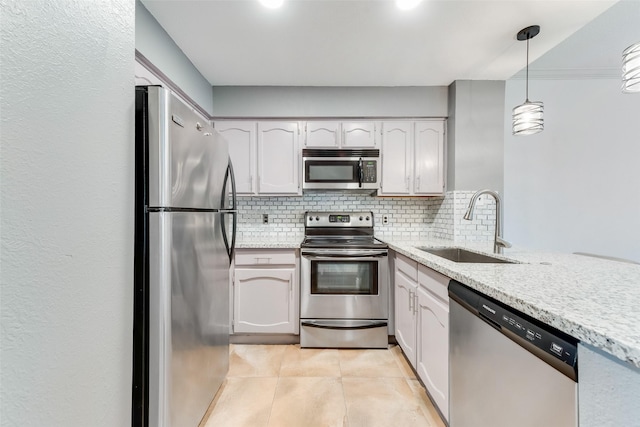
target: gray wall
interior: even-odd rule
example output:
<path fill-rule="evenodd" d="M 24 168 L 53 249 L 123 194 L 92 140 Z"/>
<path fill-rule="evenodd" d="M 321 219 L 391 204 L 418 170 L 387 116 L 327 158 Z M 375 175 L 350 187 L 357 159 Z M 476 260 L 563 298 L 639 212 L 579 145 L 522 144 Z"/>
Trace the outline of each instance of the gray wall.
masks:
<path fill-rule="evenodd" d="M 570 252 L 588 252 L 631 259 L 640 262 L 640 142 L 640 94 L 625 94 L 621 92 L 621 54 L 624 48 L 640 40 L 640 1 L 621 1 L 572 36 L 531 64 L 529 87 L 530 99 L 545 102 L 545 128 L 543 132 L 525 137 L 514 137 L 508 124 L 512 107 L 524 101 L 525 79 L 515 78 L 507 81 L 505 120 L 505 237 L 514 243 L 536 249 Z M 599 65 L 596 69 L 589 68 L 590 62 Z"/>
<path fill-rule="evenodd" d="M 459 80 L 449 85 L 449 118 L 447 144 L 447 189 L 465 191 L 487 188 L 495 190 L 503 194 L 503 180 L 504 103 L 505 81 L 466 81 Z"/>
<path fill-rule="evenodd" d="M 525 137 L 513 137 L 509 128 L 505 132 L 505 237 L 513 243 L 536 249 L 570 252 L 589 252 L 632 259 L 640 262 L 640 169 L 637 164 L 640 157 L 640 122 L 637 115 L 640 110 L 640 95 L 621 94 L 620 79 L 543 80 L 530 82 L 530 91 L 534 91 L 536 99 L 545 102 L 545 129 L 541 133 Z M 521 103 L 524 92 L 524 80 L 508 81 L 506 98 L 509 106 Z"/>
<path fill-rule="evenodd" d="M 133 170 L 134 98 L 133 93 L 134 3 L 127 0 L 102 2 L 38 1 L 1 1 L 0 47 L 2 112 L 0 169 L 2 180 L 1 207 L 1 333 L 0 412 L 3 426 L 112 427 L 130 425 L 131 408 L 133 233 Z"/>
<path fill-rule="evenodd" d="M 212 95 L 211 85 L 201 74 L 140 1 L 135 0 L 135 49 L 144 55 L 151 63 L 165 74 L 169 79 L 178 86 L 201 107 L 210 114 L 213 112 Z"/>
<path fill-rule="evenodd" d="M 578 350 L 579 360 L 579 427 L 605 427 L 636 426 L 640 423 L 640 407 L 639 403 L 640 389 L 640 369 L 591 346 L 579 344 Z"/>
<path fill-rule="evenodd" d="M 447 87 L 287 87 L 213 86 L 213 116 L 218 117 L 389 117 L 447 117 Z"/>

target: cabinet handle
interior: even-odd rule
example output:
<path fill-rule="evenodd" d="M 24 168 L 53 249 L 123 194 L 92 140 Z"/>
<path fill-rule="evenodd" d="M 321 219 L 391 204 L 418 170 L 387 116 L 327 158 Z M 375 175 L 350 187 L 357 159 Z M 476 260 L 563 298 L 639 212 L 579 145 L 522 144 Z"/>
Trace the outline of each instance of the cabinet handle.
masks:
<path fill-rule="evenodd" d="M 413 296 L 413 291 L 409 290 L 409 311 L 412 312 L 414 311 L 413 306 L 413 301 L 414 303 Z"/>
<path fill-rule="evenodd" d="M 414 314 L 417 314 L 418 312 L 418 303 L 417 292 L 414 292 L 414 305 L 413 303 L 414 310 Z"/>
<path fill-rule="evenodd" d="M 406 190 L 409 190 L 409 185 L 410 177 L 406 177 Z"/>
<path fill-rule="evenodd" d="M 269 257 L 255 257 L 256 263 L 257 264 L 270 264 L 271 262 L 271 258 Z M 265 260 L 266 261 L 261 261 L 261 260 Z"/>
<path fill-rule="evenodd" d="M 417 177 L 416 180 L 416 190 L 420 190 L 420 177 Z"/>

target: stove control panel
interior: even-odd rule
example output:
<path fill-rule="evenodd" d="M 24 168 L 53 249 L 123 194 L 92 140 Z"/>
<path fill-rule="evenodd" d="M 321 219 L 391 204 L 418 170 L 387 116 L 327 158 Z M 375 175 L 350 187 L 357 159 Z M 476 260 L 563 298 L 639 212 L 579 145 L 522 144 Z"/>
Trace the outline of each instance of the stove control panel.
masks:
<path fill-rule="evenodd" d="M 335 222 L 342 223 L 349 223 L 350 221 L 350 216 L 348 215 L 329 215 L 329 222 L 332 223 L 337 223 Z"/>
<path fill-rule="evenodd" d="M 347 213 L 337 212 L 306 212 L 305 217 L 305 227 L 373 227 L 373 212 L 351 212 Z"/>

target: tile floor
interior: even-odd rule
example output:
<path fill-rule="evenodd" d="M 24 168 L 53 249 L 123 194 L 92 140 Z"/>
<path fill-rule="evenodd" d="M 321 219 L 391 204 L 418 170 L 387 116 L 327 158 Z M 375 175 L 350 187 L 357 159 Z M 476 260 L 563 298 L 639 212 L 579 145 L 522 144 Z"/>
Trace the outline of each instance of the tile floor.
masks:
<path fill-rule="evenodd" d="M 201 426 L 208 427 L 385 427 L 393 426 L 414 427 L 445 427 L 398 346 L 392 346 L 387 350 L 302 349 L 297 345 L 236 345 L 230 347 L 230 367 L 228 375 Z"/>

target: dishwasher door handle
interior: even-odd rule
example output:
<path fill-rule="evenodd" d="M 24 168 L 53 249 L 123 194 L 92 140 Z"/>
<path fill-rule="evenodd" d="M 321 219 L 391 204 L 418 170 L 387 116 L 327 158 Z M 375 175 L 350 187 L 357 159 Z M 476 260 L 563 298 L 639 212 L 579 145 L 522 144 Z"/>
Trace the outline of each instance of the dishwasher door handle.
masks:
<path fill-rule="evenodd" d="M 499 331 L 502 331 L 502 326 L 497 323 L 491 319 L 485 316 L 482 312 L 478 312 L 478 317 L 494 328 Z"/>

